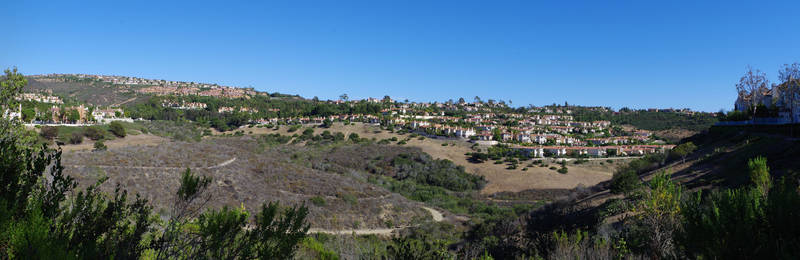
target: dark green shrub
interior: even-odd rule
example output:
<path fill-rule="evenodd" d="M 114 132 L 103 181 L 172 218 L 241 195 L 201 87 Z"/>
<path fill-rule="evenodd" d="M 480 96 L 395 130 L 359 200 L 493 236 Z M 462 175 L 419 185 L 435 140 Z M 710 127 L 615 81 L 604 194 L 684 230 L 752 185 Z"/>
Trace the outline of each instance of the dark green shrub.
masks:
<path fill-rule="evenodd" d="M 95 151 L 102 151 L 107 150 L 107 146 L 104 143 L 102 139 L 97 141 L 96 141 L 93 146 Z"/>
<path fill-rule="evenodd" d="M 69 143 L 72 144 L 78 144 L 82 143 L 83 139 L 83 134 L 79 132 L 73 132 L 69 139 Z"/>
<path fill-rule="evenodd" d="M 55 139 L 58 135 L 58 128 L 53 126 L 42 126 L 40 130 L 40 135 L 46 139 L 51 140 Z"/>
<path fill-rule="evenodd" d="M 325 199 L 319 196 L 315 196 L 311 198 L 310 199 L 311 203 L 317 206 L 321 207 L 326 205 L 326 203 Z"/>
<path fill-rule="evenodd" d="M 120 122 L 114 121 L 109 124 L 109 131 L 113 134 L 118 137 L 123 138 L 126 136 L 126 131 L 124 127 Z"/>
<path fill-rule="evenodd" d="M 84 130 L 84 135 L 90 139 L 93 140 L 99 140 L 105 136 L 105 132 L 104 130 L 100 128 L 95 126 L 90 126 L 92 127 L 86 127 Z"/>
<path fill-rule="evenodd" d="M 626 194 L 640 187 L 641 183 L 638 175 L 634 171 L 630 170 L 623 170 L 615 172 L 612 178 L 610 186 L 610 191 L 615 194 Z"/>

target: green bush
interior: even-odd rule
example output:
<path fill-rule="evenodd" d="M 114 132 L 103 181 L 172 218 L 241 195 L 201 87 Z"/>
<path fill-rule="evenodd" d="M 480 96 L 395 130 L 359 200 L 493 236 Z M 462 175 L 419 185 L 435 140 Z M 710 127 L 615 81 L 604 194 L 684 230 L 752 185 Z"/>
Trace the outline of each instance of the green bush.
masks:
<path fill-rule="evenodd" d="M 90 126 L 92 127 L 88 127 L 84 128 L 84 135 L 87 137 L 92 140 L 99 140 L 105 136 L 105 132 L 104 130 L 100 128 L 95 126 Z"/>
<path fill-rule="evenodd" d="M 325 199 L 319 196 L 315 196 L 311 198 L 310 199 L 311 203 L 317 206 L 321 207 L 326 205 L 326 203 Z"/>
<path fill-rule="evenodd" d="M 126 131 L 124 127 L 120 122 L 114 121 L 109 124 L 109 131 L 113 134 L 118 137 L 123 138 L 126 136 Z"/>
<path fill-rule="evenodd" d="M 621 170 L 623 171 L 618 171 L 613 174 L 610 186 L 610 191 L 615 194 L 626 194 L 640 187 L 641 182 L 638 176 L 635 171 L 629 170 Z"/>
<path fill-rule="evenodd" d="M 100 139 L 94 143 L 94 150 L 97 151 L 102 151 L 107 150 L 107 147 L 104 143 L 102 139 Z"/>
<path fill-rule="evenodd" d="M 702 196 L 699 192 L 682 204 L 683 228 L 684 232 L 678 237 L 678 243 L 685 248 L 687 257 L 701 259 L 800 259 L 800 225 L 797 220 L 800 215 L 800 197 L 797 180 L 788 178 L 776 182 L 773 188 L 763 193 L 759 183 L 744 188 L 715 191 L 708 196 Z"/>
<path fill-rule="evenodd" d="M 79 132 L 73 132 L 69 139 L 69 143 L 72 144 L 78 144 L 82 143 L 83 139 L 83 134 Z"/>
<path fill-rule="evenodd" d="M 55 139 L 58 135 L 58 128 L 53 126 L 42 126 L 40 130 L 40 135 L 46 139 L 51 140 Z"/>
<path fill-rule="evenodd" d="M 355 205 L 358 203 L 358 199 L 355 195 L 348 193 L 340 193 L 336 195 L 338 197 L 344 201 L 349 203 L 353 205 Z"/>

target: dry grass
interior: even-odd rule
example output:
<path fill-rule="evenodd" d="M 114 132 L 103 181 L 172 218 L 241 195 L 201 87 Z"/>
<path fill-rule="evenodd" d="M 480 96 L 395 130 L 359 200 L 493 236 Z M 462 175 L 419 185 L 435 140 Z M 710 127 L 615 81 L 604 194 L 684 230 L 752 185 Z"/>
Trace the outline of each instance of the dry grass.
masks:
<path fill-rule="evenodd" d="M 411 224 L 431 217 L 418 203 L 410 201 L 399 195 L 391 193 L 380 187 L 366 182 L 359 172 L 334 173 L 315 169 L 302 160 L 303 155 L 313 151 L 301 146 L 284 145 L 264 148 L 252 136 L 243 137 L 209 138 L 199 142 L 167 141 L 155 146 L 138 146 L 110 147 L 108 151 L 95 152 L 81 151 L 64 152 L 63 164 L 68 165 L 66 172 L 78 179 L 83 187 L 106 176 L 110 179 L 100 187 L 109 193 L 117 182 L 131 192 L 141 194 L 151 200 L 157 212 L 166 214 L 179 184 L 179 179 L 184 167 L 192 167 L 194 172 L 215 178 L 210 190 L 213 195 L 208 206 L 216 208 L 224 205 L 237 206 L 243 205 L 248 209 L 258 209 L 263 202 L 278 201 L 285 205 L 296 205 L 305 204 L 310 208 L 309 220 L 313 227 L 330 229 L 365 228 L 385 228 L 387 222 L 399 226 Z M 209 169 L 204 168 L 227 161 L 234 157 L 238 159 L 224 167 Z M 326 204 L 317 206 L 309 201 L 316 196 L 323 198 Z M 98 165 L 113 165 L 118 167 L 93 167 Z M 147 168 L 143 167 L 176 167 L 172 168 Z"/>
<path fill-rule="evenodd" d="M 109 149 L 114 149 L 132 146 L 154 146 L 168 142 L 168 139 L 158 136 L 147 134 L 139 134 L 137 135 L 129 135 L 124 138 L 118 138 L 104 142 Z M 61 147 L 63 151 L 91 151 L 95 142 L 87 138 L 80 144 L 76 145 L 66 144 Z"/>
<path fill-rule="evenodd" d="M 448 159 L 459 165 L 464 166 L 467 172 L 484 176 L 489 183 L 480 193 L 485 194 L 492 194 L 498 192 L 517 192 L 532 189 L 572 189 L 579 185 L 591 186 L 610 179 L 616 165 L 624 165 L 624 160 L 615 161 L 612 165 L 600 165 L 600 161 L 578 165 L 568 164 L 569 173 L 562 174 L 544 167 L 530 167 L 525 171 L 521 170 L 531 161 L 526 161 L 515 170 L 507 170 L 505 164 L 494 164 L 490 162 L 477 164 L 467 161 L 466 153 L 472 152 L 470 143 L 463 141 L 426 138 L 422 141 L 412 137 L 405 146 L 416 147 L 438 159 Z M 330 128 L 315 128 L 315 135 L 325 130 L 333 132 L 343 132 L 346 136 L 352 133 L 356 133 L 362 138 L 381 140 L 396 137 L 400 140 L 411 137 L 407 134 L 401 135 L 380 130 L 377 126 L 359 123 L 345 126 L 339 122 Z M 268 128 L 257 128 L 243 127 L 237 130 L 242 130 L 246 133 L 260 134 L 279 133 L 285 135 L 290 135 L 302 131 L 303 128 L 293 133 L 288 133 L 288 126 L 281 126 L 279 130 Z M 441 146 L 445 143 L 454 145 Z M 554 166 L 553 162 L 546 162 Z"/>

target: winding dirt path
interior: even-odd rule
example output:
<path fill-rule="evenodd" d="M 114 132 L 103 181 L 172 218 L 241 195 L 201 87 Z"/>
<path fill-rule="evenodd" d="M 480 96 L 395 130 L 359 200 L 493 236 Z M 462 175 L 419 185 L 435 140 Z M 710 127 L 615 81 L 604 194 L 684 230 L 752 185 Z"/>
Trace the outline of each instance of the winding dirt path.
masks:
<path fill-rule="evenodd" d="M 354 229 L 332 230 L 327 229 L 313 228 L 309 229 L 308 233 L 320 233 L 338 235 L 346 235 L 350 234 L 361 235 L 379 235 L 388 236 L 396 231 L 418 225 L 407 225 L 391 228 L 383 228 L 361 229 Z M 444 220 L 443 214 L 439 211 L 435 209 L 428 207 L 422 206 L 422 208 L 429 212 L 435 222 L 439 222 Z"/>
<path fill-rule="evenodd" d="M 134 169 L 153 169 L 178 170 L 182 170 L 188 167 L 175 167 L 153 166 L 125 166 L 103 165 L 62 165 L 65 167 L 81 168 L 86 167 L 111 168 Z M 204 167 L 189 167 L 187 168 L 202 169 L 213 169 L 223 167 L 228 165 L 234 162 L 238 158 L 234 157 L 233 158 L 216 165 Z"/>

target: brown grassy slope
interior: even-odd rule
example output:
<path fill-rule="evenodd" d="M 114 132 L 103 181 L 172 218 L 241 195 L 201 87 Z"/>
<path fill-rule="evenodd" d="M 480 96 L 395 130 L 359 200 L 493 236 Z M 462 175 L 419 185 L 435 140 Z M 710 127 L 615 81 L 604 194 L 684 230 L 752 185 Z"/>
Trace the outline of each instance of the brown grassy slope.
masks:
<path fill-rule="evenodd" d="M 749 177 L 747 171 L 747 161 L 758 156 L 766 156 L 772 179 L 778 179 L 788 175 L 795 179 L 800 172 L 800 140 L 783 135 L 771 133 L 771 129 L 761 129 L 757 130 L 734 127 L 712 127 L 708 132 L 693 136 L 687 140 L 698 144 L 699 149 L 684 161 L 679 158 L 674 158 L 661 168 L 643 174 L 641 179 L 648 180 L 658 173 L 665 172 L 672 174 L 672 178 L 683 186 L 684 190 L 691 192 L 705 190 L 740 187 L 749 184 Z M 537 228 L 548 228 L 555 226 L 555 230 L 562 227 L 573 227 L 586 229 L 601 222 L 612 225 L 632 213 L 628 211 L 616 212 L 598 219 L 598 214 L 609 210 L 604 203 L 611 203 L 613 199 L 620 199 L 624 196 L 610 194 L 605 185 L 598 185 L 582 192 L 576 191 L 559 201 L 531 214 L 532 218 L 545 224 L 541 225 L 529 223 Z"/>
<path fill-rule="evenodd" d="M 72 98 L 95 105 L 104 106 L 123 103 L 128 103 L 146 100 L 147 96 L 136 94 L 131 91 L 118 86 L 114 86 L 108 83 L 100 82 L 96 81 L 92 82 L 57 82 L 41 81 L 29 78 L 27 86 L 23 90 L 27 92 L 46 90 L 52 90 L 54 95 L 58 95 L 67 98 Z"/>
<path fill-rule="evenodd" d="M 508 170 L 504 164 L 494 164 L 490 162 L 476 164 L 468 161 L 466 154 L 473 151 L 469 148 L 472 144 L 464 141 L 427 138 L 421 140 L 412 137 L 405 146 L 416 147 L 438 159 L 446 159 L 465 167 L 466 172 L 484 176 L 489 183 L 480 193 L 485 194 L 491 194 L 499 192 L 517 192 L 531 189 L 552 190 L 561 190 L 570 189 L 580 186 L 591 186 L 610 179 L 614 169 L 623 162 L 600 165 L 600 161 L 581 165 L 568 164 L 569 173 L 561 174 L 547 168 L 539 167 L 530 167 L 525 171 L 521 170 L 531 161 L 526 162 L 518 168 L 513 170 Z M 325 129 L 321 128 L 315 128 L 315 135 L 327 130 L 333 132 L 342 132 L 347 136 L 351 133 L 356 133 L 362 138 L 381 140 L 396 137 L 400 140 L 409 138 L 409 134 L 401 135 L 384 131 L 375 126 L 360 123 L 345 126 L 340 123 L 335 123 L 333 127 Z M 293 133 L 288 132 L 288 126 L 281 126 L 279 130 L 267 128 L 255 128 L 245 127 L 241 128 L 245 133 L 262 134 L 278 133 L 284 135 L 290 135 L 302 132 L 302 128 Z M 441 146 L 445 142 L 449 146 Z M 546 162 L 552 165 L 552 161 Z"/>
<path fill-rule="evenodd" d="M 214 138 L 195 143 L 169 142 L 156 146 L 134 146 L 114 148 L 101 152 L 64 152 L 63 165 L 74 165 L 66 168 L 67 173 L 75 177 L 85 186 L 104 176 L 110 178 L 101 188 L 107 192 L 112 191 L 115 184 L 119 183 L 131 192 L 142 194 L 153 202 L 157 211 L 163 214 L 169 214 L 169 206 L 179 185 L 179 179 L 184 167 L 192 167 L 194 172 L 215 178 L 210 190 L 212 196 L 208 207 L 237 206 L 243 205 L 248 209 L 258 209 L 263 202 L 278 201 L 285 205 L 297 205 L 305 203 L 310 209 L 309 220 L 313 227 L 332 229 L 385 227 L 390 223 L 395 226 L 412 224 L 429 217 L 428 213 L 420 208 L 418 204 L 365 181 L 365 177 L 356 171 L 337 173 L 318 170 L 301 159 L 312 150 L 303 147 L 283 146 L 262 148 L 251 136 L 237 138 Z M 309 201 L 316 196 L 323 198 L 326 204 L 318 207 Z M 209 169 L 205 167 L 217 165 L 233 158 L 237 159 L 224 167 Z M 179 168 L 144 168 L 154 166 Z M 119 167 L 102 167 L 111 165 Z"/>

